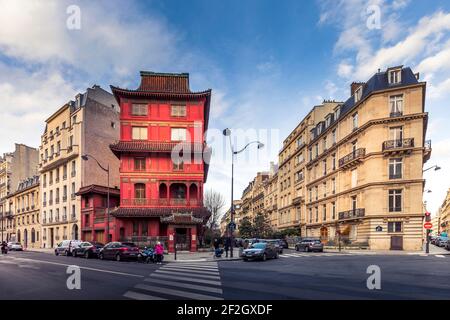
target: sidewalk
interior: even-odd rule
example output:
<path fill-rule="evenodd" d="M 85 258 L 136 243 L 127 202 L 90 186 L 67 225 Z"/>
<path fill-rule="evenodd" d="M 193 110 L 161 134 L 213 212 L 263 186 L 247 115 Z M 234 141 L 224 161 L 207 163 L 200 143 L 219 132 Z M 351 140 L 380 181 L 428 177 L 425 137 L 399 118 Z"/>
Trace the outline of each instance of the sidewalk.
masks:
<path fill-rule="evenodd" d="M 239 252 L 239 248 L 234 248 L 233 254 L 234 256 L 232 259 L 229 254 L 228 258 L 225 257 L 225 252 L 222 256 L 222 258 L 215 258 L 213 250 L 206 252 L 186 252 L 188 251 L 177 252 L 177 258 L 175 261 L 175 254 L 171 253 L 164 256 L 164 261 L 167 262 L 179 263 L 194 262 L 200 262 L 223 261 L 233 261 L 240 260 Z"/>
<path fill-rule="evenodd" d="M 374 254 L 383 255 L 425 255 L 425 243 L 421 251 L 408 251 L 386 250 L 378 250 L 358 249 L 342 248 L 341 253 L 355 253 L 366 254 L 370 255 L 371 254 L 376 255 Z M 429 255 L 450 255 L 450 252 L 443 248 L 438 247 L 434 245 L 430 244 L 429 249 Z M 325 247 L 324 251 L 327 252 L 337 253 L 340 251 L 336 248 L 329 248 Z"/>

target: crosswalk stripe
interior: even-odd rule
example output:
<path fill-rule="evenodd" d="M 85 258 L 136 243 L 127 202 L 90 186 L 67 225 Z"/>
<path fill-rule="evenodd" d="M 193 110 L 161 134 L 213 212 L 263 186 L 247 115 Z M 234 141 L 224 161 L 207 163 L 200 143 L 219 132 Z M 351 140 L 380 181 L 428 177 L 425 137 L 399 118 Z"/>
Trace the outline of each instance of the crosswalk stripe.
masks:
<path fill-rule="evenodd" d="M 217 264 L 211 265 L 200 265 L 192 264 L 176 263 L 172 263 L 165 266 L 171 265 L 175 265 L 183 267 L 187 267 L 204 268 L 218 268 Z"/>
<path fill-rule="evenodd" d="M 222 289 L 213 287 L 209 287 L 205 286 L 191 284 L 185 283 L 176 282 L 172 281 L 162 280 L 154 278 L 148 278 L 143 281 L 154 283 L 172 286 L 175 287 L 186 288 L 191 289 L 208 292 L 221 294 L 223 293 Z"/>
<path fill-rule="evenodd" d="M 147 285 L 143 284 L 139 284 L 135 286 L 135 288 L 153 292 L 161 293 L 170 295 L 179 296 L 184 298 L 188 298 L 198 300 L 223 300 L 223 298 L 215 296 L 200 294 L 192 292 L 178 290 L 160 287 L 154 287 Z"/>
<path fill-rule="evenodd" d="M 193 270 L 206 271 L 211 272 L 220 270 L 217 268 L 202 268 L 194 267 L 182 266 L 172 265 L 168 265 L 161 268 L 162 269 L 168 269 L 173 268 L 182 269 Z"/>
<path fill-rule="evenodd" d="M 445 256 L 443 255 L 439 255 L 439 254 L 434 256 L 441 258 L 445 258 Z"/>
<path fill-rule="evenodd" d="M 164 268 L 164 270 L 171 271 L 175 271 L 185 273 L 203 274 L 208 275 L 214 275 L 218 276 L 220 272 L 216 271 L 211 271 L 195 270 L 183 268 L 177 268 L 173 267 L 171 268 Z"/>
<path fill-rule="evenodd" d="M 219 275 L 215 276 L 209 275 L 199 275 L 189 274 L 189 277 L 203 278 L 208 279 L 216 280 L 220 280 L 220 276 Z M 155 273 L 159 273 L 173 275 L 180 275 L 180 273 L 178 272 L 169 271 L 158 269 L 160 270 L 156 270 Z"/>
<path fill-rule="evenodd" d="M 168 300 L 163 298 L 149 295 L 135 292 L 133 291 L 127 291 L 123 296 L 131 299 L 140 300 Z"/>
<path fill-rule="evenodd" d="M 172 280 L 187 281 L 187 282 L 200 283 L 220 286 L 221 284 L 220 279 L 218 279 L 219 281 L 210 280 L 193 278 L 191 277 L 185 277 L 172 275 L 160 274 L 156 274 L 154 273 L 150 275 L 150 277 L 154 277 Z"/>

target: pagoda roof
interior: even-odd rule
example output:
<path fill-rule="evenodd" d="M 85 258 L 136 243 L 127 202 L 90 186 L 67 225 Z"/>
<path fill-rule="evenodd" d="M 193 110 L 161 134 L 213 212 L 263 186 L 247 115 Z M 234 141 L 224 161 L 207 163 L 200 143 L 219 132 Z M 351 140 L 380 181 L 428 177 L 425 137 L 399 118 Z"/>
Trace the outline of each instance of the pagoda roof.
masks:
<path fill-rule="evenodd" d="M 119 207 L 112 210 L 111 215 L 118 218 L 137 217 L 165 217 L 169 219 L 168 217 L 176 215 L 191 215 L 198 219 L 206 219 L 210 217 L 210 213 L 205 207 L 191 208 L 170 208 L 166 207 L 148 208 L 129 208 Z"/>
<path fill-rule="evenodd" d="M 114 144 L 110 144 L 110 149 L 118 156 L 120 152 L 171 152 L 176 147 L 181 147 L 180 151 L 182 150 L 186 152 L 187 151 L 198 153 L 202 153 L 207 148 L 205 144 L 201 143 L 191 142 L 169 141 L 159 141 L 136 140 L 132 141 L 120 141 Z"/>
<path fill-rule="evenodd" d="M 82 187 L 79 190 L 76 194 L 78 196 L 91 193 L 98 194 L 106 195 L 108 191 L 108 187 L 99 185 L 92 184 L 92 185 Z M 120 196 L 120 190 L 116 188 L 109 188 L 110 195 L 115 196 Z"/>

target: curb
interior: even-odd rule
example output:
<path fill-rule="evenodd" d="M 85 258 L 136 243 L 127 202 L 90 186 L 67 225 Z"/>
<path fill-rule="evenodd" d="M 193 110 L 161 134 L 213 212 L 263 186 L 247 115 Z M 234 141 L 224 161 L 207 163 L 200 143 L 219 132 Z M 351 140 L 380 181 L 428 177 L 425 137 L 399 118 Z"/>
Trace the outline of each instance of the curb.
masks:
<path fill-rule="evenodd" d="M 241 260 L 241 258 L 223 259 L 217 259 L 205 258 L 203 259 L 192 259 L 180 260 L 176 260 L 166 261 L 166 263 L 184 263 L 201 262 L 213 262 L 232 261 L 237 261 Z"/>

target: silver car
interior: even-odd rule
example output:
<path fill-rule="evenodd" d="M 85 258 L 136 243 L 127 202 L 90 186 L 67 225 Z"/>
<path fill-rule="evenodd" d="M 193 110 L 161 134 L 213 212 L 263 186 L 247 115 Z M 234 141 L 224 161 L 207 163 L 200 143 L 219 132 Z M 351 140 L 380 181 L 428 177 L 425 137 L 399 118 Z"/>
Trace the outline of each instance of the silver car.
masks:
<path fill-rule="evenodd" d="M 18 242 L 8 242 L 7 245 L 8 250 L 11 251 L 23 251 L 23 246 Z"/>

